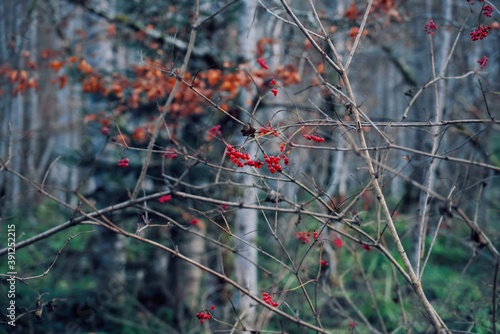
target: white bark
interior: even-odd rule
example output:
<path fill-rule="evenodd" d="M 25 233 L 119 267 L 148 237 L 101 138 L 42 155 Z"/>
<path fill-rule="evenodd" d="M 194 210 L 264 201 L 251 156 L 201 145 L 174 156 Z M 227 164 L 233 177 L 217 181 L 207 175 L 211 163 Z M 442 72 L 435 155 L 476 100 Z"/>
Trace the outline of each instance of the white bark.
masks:
<path fill-rule="evenodd" d="M 258 23 L 254 21 L 254 16 L 257 11 L 257 6 L 258 2 L 254 0 L 243 0 L 240 9 L 240 17 L 238 31 L 240 46 L 240 54 L 249 63 L 255 61 L 256 49 L 258 38 Z M 239 209 L 236 214 L 236 234 L 241 238 L 253 244 L 256 238 L 258 217 L 256 210 Z M 257 294 L 257 268 L 247 260 L 236 255 L 235 262 L 235 269 L 238 282 L 248 289 L 253 294 Z M 251 299 L 242 294 L 239 305 L 240 314 L 244 315 L 244 324 L 253 328 L 255 316 L 254 308 L 251 307 Z M 251 261 L 257 262 L 257 249 L 243 244 L 238 245 L 239 253 L 243 255 Z M 243 194 L 244 196 L 243 201 L 246 203 L 254 202 L 257 196 L 257 192 L 255 188 L 249 187 Z M 239 180 L 246 185 L 251 185 L 253 182 L 253 177 L 246 175 Z M 240 101 L 243 102 L 247 99 L 243 96 Z"/>

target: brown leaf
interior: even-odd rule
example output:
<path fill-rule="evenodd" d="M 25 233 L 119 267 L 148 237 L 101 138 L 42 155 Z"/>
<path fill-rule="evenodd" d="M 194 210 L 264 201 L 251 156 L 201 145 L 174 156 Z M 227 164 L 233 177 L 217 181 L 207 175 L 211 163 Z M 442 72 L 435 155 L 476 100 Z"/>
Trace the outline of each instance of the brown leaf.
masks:
<path fill-rule="evenodd" d="M 254 129 L 250 124 L 245 124 L 241 130 L 240 130 L 243 136 L 250 137 L 254 137 L 254 135 L 256 131 L 255 127 Z"/>

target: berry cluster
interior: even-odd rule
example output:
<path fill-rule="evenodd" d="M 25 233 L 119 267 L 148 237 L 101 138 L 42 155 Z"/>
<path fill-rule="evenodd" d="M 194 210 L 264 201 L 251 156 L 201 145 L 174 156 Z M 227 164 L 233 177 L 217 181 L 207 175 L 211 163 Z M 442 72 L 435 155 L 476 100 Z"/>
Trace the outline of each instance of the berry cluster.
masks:
<path fill-rule="evenodd" d="M 258 169 L 264 165 L 264 162 L 250 159 L 248 153 L 242 153 L 231 146 L 232 145 L 226 144 L 226 156 L 230 158 L 232 162 L 241 168 L 245 166 L 249 166 L 254 167 Z M 269 170 L 273 175 L 276 171 L 281 172 L 283 168 L 280 164 L 281 160 L 283 160 L 283 165 L 288 166 L 289 162 L 289 158 L 284 154 L 274 156 L 270 156 L 265 153 L 264 158 Z M 280 151 L 284 151 L 284 145 L 280 146 Z"/>
<path fill-rule="evenodd" d="M 484 56 L 476 62 L 480 64 L 480 68 L 482 69 L 487 66 L 488 62 L 488 57 Z"/>
<path fill-rule="evenodd" d="M 305 139 L 312 140 L 319 143 L 324 142 L 325 140 L 324 138 L 313 135 L 307 134 L 305 134 L 304 137 Z"/>
<path fill-rule="evenodd" d="M 287 155 L 283 154 L 281 156 L 283 160 L 284 165 L 287 166 L 289 165 L 289 159 Z M 285 148 L 285 144 L 284 143 L 280 143 L 280 152 L 283 153 L 284 153 Z"/>
<path fill-rule="evenodd" d="M 278 306 L 278 303 L 274 301 L 273 301 L 272 297 L 269 293 L 265 292 L 263 294 L 263 299 L 265 303 L 274 307 Z"/>
<path fill-rule="evenodd" d="M 329 265 L 329 263 L 325 260 L 320 260 L 320 266 L 322 269 L 326 269 Z"/>
<path fill-rule="evenodd" d="M 342 248 L 343 244 L 343 243 L 342 239 L 338 238 L 334 238 L 333 241 L 333 242 L 338 248 Z"/>
<path fill-rule="evenodd" d="M 168 148 L 164 150 L 163 157 L 168 158 L 166 159 L 172 160 L 177 157 L 177 154 L 174 148 Z"/>
<path fill-rule="evenodd" d="M 267 127 L 262 127 L 258 130 L 258 134 L 262 136 L 265 135 L 269 134 L 273 135 L 277 137 L 278 136 L 278 132 L 270 126 L 265 126 Z"/>
<path fill-rule="evenodd" d="M 127 158 L 123 158 L 119 160 L 118 165 L 120 167 L 128 167 L 129 165 L 129 159 Z"/>
<path fill-rule="evenodd" d="M 434 35 L 435 31 L 437 30 L 437 26 L 435 24 L 432 20 L 428 20 L 430 21 L 425 25 L 425 29 L 426 33 L 430 35 Z"/>
<path fill-rule="evenodd" d="M 259 58 L 258 57 L 257 62 L 263 69 L 268 70 L 269 68 L 264 58 Z M 279 91 L 275 88 L 271 89 L 271 91 L 274 96 L 277 96 L 278 92 Z M 269 83 L 270 86 L 272 86 L 276 85 L 276 80 L 274 79 L 272 79 Z"/>
<path fill-rule="evenodd" d="M 479 25 L 476 29 L 469 33 L 472 40 L 473 41 L 481 40 L 487 37 L 488 33 L 491 28 L 490 26 Z"/>
<path fill-rule="evenodd" d="M 279 91 L 275 88 L 271 89 L 272 94 L 275 96 L 277 96 L 278 92 Z M 270 86 L 273 86 L 277 84 L 276 80 L 274 79 L 272 79 L 269 83 Z"/>
<path fill-rule="evenodd" d="M 258 169 L 262 167 L 264 163 L 260 161 L 256 160 L 249 160 L 245 162 L 245 165 L 253 167 L 256 167 Z"/>
<path fill-rule="evenodd" d="M 296 238 L 304 244 L 306 244 L 310 242 L 311 232 L 307 231 L 298 231 L 300 232 L 295 232 L 294 235 Z M 319 234 L 319 232 L 317 231 L 313 231 L 313 238 L 316 240 L 318 238 Z"/>
<path fill-rule="evenodd" d="M 484 5 L 482 8 L 482 10 L 483 14 L 487 17 L 492 17 L 492 13 L 494 9 L 493 8 L 491 5 Z"/>
<path fill-rule="evenodd" d="M 208 134 L 209 138 L 214 138 L 222 135 L 221 129 L 221 125 L 216 125 L 214 126 L 213 126 L 209 129 Z"/>
<path fill-rule="evenodd" d="M 276 171 L 281 172 L 283 168 L 280 164 L 281 158 L 283 158 L 283 162 L 287 167 L 289 163 L 289 159 L 286 155 L 282 154 L 280 157 L 279 155 L 273 156 L 269 156 L 265 153 L 264 158 L 264 159 L 267 164 L 269 170 L 273 175 Z"/>
<path fill-rule="evenodd" d="M 244 154 L 235 149 L 230 145 L 226 145 L 226 156 L 228 156 L 234 164 L 241 168 L 245 166 L 245 165 L 253 167 L 260 168 L 262 167 L 264 163 L 260 161 L 255 160 L 251 160 L 247 152 Z"/>
<path fill-rule="evenodd" d="M 196 315 L 195 316 L 199 319 L 201 324 L 202 324 L 207 320 L 211 319 L 211 316 L 209 312 L 207 311 L 203 311 L 196 313 Z"/>
<path fill-rule="evenodd" d="M 286 166 L 290 165 L 289 164 L 289 158 L 285 155 L 284 154 L 282 155 L 283 161 L 283 162 L 285 165 Z"/>

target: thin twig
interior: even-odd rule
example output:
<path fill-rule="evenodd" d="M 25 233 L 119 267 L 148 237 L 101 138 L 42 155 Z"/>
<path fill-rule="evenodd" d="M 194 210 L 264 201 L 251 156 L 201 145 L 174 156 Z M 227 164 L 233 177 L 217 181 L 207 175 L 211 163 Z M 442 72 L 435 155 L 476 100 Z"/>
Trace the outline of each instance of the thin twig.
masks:
<path fill-rule="evenodd" d="M 327 54 L 317 43 L 309 32 L 304 26 L 294 13 L 285 0 L 280 0 L 285 9 L 290 16 L 298 27 L 309 41 L 314 48 L 319 52 L 329 65 L 333 67 L 340 75 L 342 71 L 338 64 L 335 63 Z M 325 39 L 325 36 L 322 36 L 322 39 Z"/>
<path fill-rule="evenodd" d="M 373 2 L 373 0 L 369 0 L 362 20 L 360 25 L 352 47 L 347 60 L 343 68 L 347 71 L 353 58 L 358 46 L 359 42 L 361 38 L 372 6 Z"/>
<path fill-rule="evenodd" d="M 64 243 L 58 251 L 55 257 L 52 262 L 46 270 L 41 274 L 33 276 L 25 277 L 16 277 L 14 278 L 18 280 L 24 282 L 29 280 L 36 279 L 46 276 L 53 267 L 58 259 L 62 252 L 62 251 L 69 242 L 70 241 L 80 235 L 86 233 L 91 233 L 95 231 L 93 230 L 89 230 L 91 231 L 82 231 L 75 234 L 69 237 Z M 0 274 L 0 276 L 8 276 L 6 275 Z"/>
<path fill-rule="evenodd" d="M 168 253 L 198 268 L 207 273 L 215 276 L 249 297 L 260 305 L 283 317 L 289 321 L 294 323 L 302 327 L 308 328 L 317 332 L 327 334 L 330 332 L 326 330 L 311 324 L 297 317 L 291 315 L 277 308 L 267 304 L 260 298 L 253 294 L 246 288 L 240 285 L 235 281 L 224 275 L 200 263 L 181 253 L 177 249 L 173 249 L 164 245 L 149 239 L 124 231 L 122 234 L 130 238 L 155 247 Z M 106 228 L 110 228 L 107 225 Z"/>
<path fill-rule="evenodd" d="M 134 191 L 132 192 L 131 199 L 136 199 L 140 190 L 142 187 L 148 169 L 151 161 L 152 152 L 154 147 L 160 130 L 163 124 L 163 120 L 168 112 L 169 108 L 173 101 L 175 96 L 175 93 L 179 87 L 181 82 L 177 79 L 171 91 L 159 117 L 155 124 L 148 146 L 139 178 L 138 179 Z M 179 77 L 183 77 L 188 65 L 194 45 L 196 37 L 197 29 L 196 25 L 193 24 L 188 45 L 182 66 L 179 72 Z M 198 19 L 199 13 L 199 2 L 196 0 L 195 13 L 193 19 L 193 23 Z"/>

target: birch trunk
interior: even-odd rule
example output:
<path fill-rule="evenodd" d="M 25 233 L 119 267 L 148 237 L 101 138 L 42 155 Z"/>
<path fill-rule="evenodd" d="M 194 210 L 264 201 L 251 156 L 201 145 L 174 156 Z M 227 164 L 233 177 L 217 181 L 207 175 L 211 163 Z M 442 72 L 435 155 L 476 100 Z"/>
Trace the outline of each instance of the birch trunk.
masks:
<path fill-rule="evenodd" d="M 240 5 L 238 34 L 238 38 L 241 57 L 247 62 L 250 63 L 255 60 L 258 35 L 258 22 L 253 20 L 256 14 L 258 2 L 253 0 L 243 0 Z M 236 234 L 244 240 L 255 245 L 258 218 L 256 210 L 241 209 L 237 211 L 235 219 Z M 244 258 L 236 255 L 235 262 L 235 270 L 238 283 L 247 288 L 250 293 L 257 294 L 257 269 L 253 264 Z M 239 301 L 239 310 L 244 322 L 245 326 L 254 327 L 255 311 L 251 306 L 251 299 L 242 294 Z M 238 246 L 239 252 L 251 261 L 257 262 L 257 250 L 253 247 L 242 244 Z M 246 203 L 250 203 L 255 202 L 257 195 L 256 189 L 252 187 L 248 187 L 243 193 L 242 200 Z M 253 182 L 253 177 L 249 175 L 241 176 L 241 181 L 244 185 L 251 186 Z M 245 92 L 240 100 L 243 106 L 248 97 Z"/>

